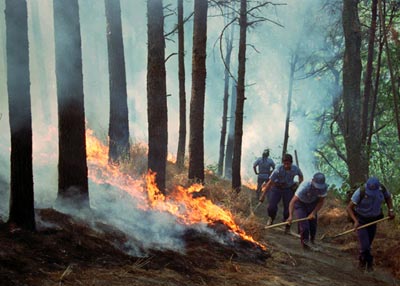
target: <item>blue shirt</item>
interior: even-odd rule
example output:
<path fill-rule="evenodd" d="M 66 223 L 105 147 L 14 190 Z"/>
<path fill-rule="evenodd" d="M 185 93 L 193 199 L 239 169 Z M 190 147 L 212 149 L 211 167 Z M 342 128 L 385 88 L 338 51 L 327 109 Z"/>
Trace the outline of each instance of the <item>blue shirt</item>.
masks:
<path fill-rule="evenodd" d="M 360 216 L 369 218 L 370 217 L 378 217 L 381 213 L 381 205 L 383 201 L 391 196 L 389 192 L 387 191 L 382 192 L 380 189 L 372 190 L 366 189 L 365 194 L 363 198 L 360 203 L 360 188 L 358 188 L 352 196 L 351 201 L 356 205 L 355 210 Z"/>
<path fill-rule="evenodd" d="M 275 168 L 275 164 L 273 160 L 270 158 L 266 158 L 260 157 L 254 162 L 253 167 L 257 167 L 258 165 L 258 173 L 259 171 L 258 177 L 261 179 L 268 179 L 271 173 L 271 171 Z"/>
<path fill-rule="evenodd" d="M 311 182 L 302 183 L 296 191 L 295 194 L 302 202 L 307 204 L 312 203 L 316 201 L 320 198 L 328 196 L 327 195 L 327 188 L 323 189 L 318 189 L 314 187 Z"/>
<path fill-rule="evenodd" d="M 277 187 L 282 188 L 290 188 L 294 183 L 294 177 L 297 176 L 303 176 L 302 171 L 295 165 L 291 165 L 291 169 L 286 171 L 283 165 L 279 165 L 272 173 L 270 177 L 270 179 Z"/>

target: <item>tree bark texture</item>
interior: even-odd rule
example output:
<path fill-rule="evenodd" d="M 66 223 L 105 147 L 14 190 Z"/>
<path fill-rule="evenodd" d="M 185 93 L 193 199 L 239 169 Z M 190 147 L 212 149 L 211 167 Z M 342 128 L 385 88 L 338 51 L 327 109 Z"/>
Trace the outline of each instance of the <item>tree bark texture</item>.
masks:
<path fill-rule="evenodd" d="M 179 169 L 183 169 L 184 165 L 186 141 L 186 134 L 187 130 L 186 123 L 186 101 L 185 80 L 185 76 L 184 53 L 185 53 L 184 46 L 184 31 L 183 8 L 183 0 L 178 0 L 177 7 L 178 5 L 178 68 L 179 90 L 179 136 L 178 140 L 177 161 L 177 166 Z"/>
<path fill-rule="evenodd" d="M 244 102 L 245 100 L 245 78 L 246 56 L 246 42 L 247 20 L 247 0 L 241 0 L 240 15 L 239 23 L 240 29 L 239 49 L 238 56 L 238 73 L 237 92 L 237 96 L 235 118 L 235 131 L 234 144 L 232 166 L 232 189 L 239 193 L 241 185 L 241 163 L 242 147 L 243 125 Z"/>
<path fill-rule="evenodd" d="M 107 37 L 108 55 L 109 77 L 110 105 L 109 134 L 109 161 L 112 163 L 119 163 L 120 161 L 129 159 L 130 142 L 128 113 L 127 96 L 125 62 L 123 40 L 122 32 L 121 15 L 120 0 L 105 0 L 105 8 L 107 23 Z"/>
<path fill-rule="evenodd" d="M 377 8 L 377 0 L 373 0 L 371 6 L 371 24 L 369 30 L 368 49 L 367 62 L 364 80 L 364 88 L 363 97 L 361 131 L 362 129 L 362 140 L 363 144 L 366 144 L 368 135 L 369 120 L 369 114 L 371 117 L 370 106 L 371 106 L 370 101 L 372 89 L 372 82 L 373 62 L 374 58 L 375 38 L 376 30 Z"/>
<path fill-rule="evenodd" d="M 195 0 L 194 5 L 193 41 L 192 62 L 192 84 L 190 108 L 190 128 L 189 151 L 189 172 L 188 176 L 191 181 L 204 182 L 204 109 L 205 95 L 206 73 L 206 52 L 207 30 L 207 18 L 208 2 L 203 0 Z"/>
<path fill-rule="evenodd" d="M 80 28 L 79 9 L 78 0 L 72 0 L 68 1 L 60 0 L 54 0 L 53 7 L 54 11 L 56 66 L 59 136 L 59 157 L 58 168 L 59 180 L 58 201 L 65 204 L 70 204 L 75 207 L 80 208 L 85 208 L 89 207 L 89 199 L 86 154 L 85 120 L 82 65 L 82 57 Z"/>
<path fill-rule="evenodd" d="M 28 23 L 27 22 L 27 4 L 25 0 L 7 0 L 5 12 L 6 22 L 6 43 L 7 65 L 7 73 L 8 79 L 7 83 L 9 103 L 9 119 L 11 135 L 11 180 L 9 222 L 27 230 L 35 230 L 34 199 L 32 160 L 32 127 L 31 110 L 30 87 L 29 62 Z"/>
<path fill-rule="evenodd" d="M 231 90 L 231 106 L 229 122 L 227 141 L 226 145 L 225 162 L 224 173 L 224 177 L 228 179 L 232 179 L 232 171 L 233 149 L 234 141 L 235 123 L 236 101 L 237 86 L 236 85 L 232 85 Z"/>
<path fill-rule="evenodd" d="M 365 181 L 368 174 L 368 161 L 362 144 L 361 123 L 361 102 L 362 102 L 360 89 L 361 77 L 361 60 L 360 56 L 361 38 L 361 30 L 358 13 L 358 0 L 343 0 L 343 6 L 342 17 L 345 40 L 345 47 L 343 63 L 343 106 L 344 118 L 342 132 L 345 142 L 349 175 L 349 181 L 351 185 Z"/>
<path fill-rule="evenodd" d="M 148 157 L 148 169 L 156 173 L 156 183 L 160 191 L 165 193 L 166 177 L 166 167 L 167 155 L 168 137 L 166 85 L 165 54 L 164 24 L 163 5 L 161 0 L 147 0 L 148 31 L 148 40 L 147 77 L 147 93 L 148 131 L 149 150 Z"/>

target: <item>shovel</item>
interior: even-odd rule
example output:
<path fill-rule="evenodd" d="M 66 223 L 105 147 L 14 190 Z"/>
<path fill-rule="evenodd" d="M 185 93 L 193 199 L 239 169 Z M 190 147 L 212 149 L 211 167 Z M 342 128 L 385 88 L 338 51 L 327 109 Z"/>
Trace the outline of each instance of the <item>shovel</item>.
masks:
<path fill-rule="evenodd" d="M 274 224 L 267 226 L 264 227 L 264 229 L 268 229 L 278 227 L 280 226 L 289 224 L 289 222 L 285 221 L 286 222 L 282 222 L 280 223 Z M 291 224 L 292 223 L 294 223 L 303 221 L 308 220 L 308 217 L 306 217 L 304 218 L 296 219 L 292 220 Z"/>
<path fill-rule="evenodd" d="M 356 228 L 353 228 L 343 232 L 330 237 L 326 237 L 326 234 L 322 235 L 321 240 L 329 241 L 336 238 L 341 236 L 344 235 L 354 232 L 356 230 L 358 230 L 369 226 L 389 219 L 391 218 L 389 216 L 378 220 L 365 224 Z"/>

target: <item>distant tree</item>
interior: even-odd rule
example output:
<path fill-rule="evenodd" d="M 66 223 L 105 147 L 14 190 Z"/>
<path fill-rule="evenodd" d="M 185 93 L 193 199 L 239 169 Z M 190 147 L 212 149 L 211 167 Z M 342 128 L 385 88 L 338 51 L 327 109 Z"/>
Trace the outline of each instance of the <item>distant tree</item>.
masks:
<path fill-rule="evenodd" d="M 231 57 L 233 46 L 233 39 L 234 31 L 233 27 L 229 30 L 232 32 L 224 37 L 226 46 L 226 52 L 224 60 L 225 64 L 224 81 L 224 90 L 223 103 L 222 122 L 220 142 L 219 149 L 219 155 L 217 175 L 222 176 L 224 167 L 225 153 L 225 146 L 227 130 L 228 120 L 229 93 L 230 81 L 230 67 Z"/>
<path fill-rule="evenodd" d="M 362 144 L 361 121 L 361 93 L 360 89 L 361 77 L 361 57 L 360 53 L 361 43 L 361 29 L 358 12 L 358 1 L 350 0 L 343 0 L 342 21 L 345 40 L 345 47 L 343 63 L 343 120 L 342 131 L 346 148 L 348 170 L 350 177 L 350 184 L 354 185 L 365 180 L 368 173 L 368 169 L 369 163 L 366 154 L 365 149 Z"/>
<path fill-rule="evenodd" d="M 236 100 L 237 87 L 234 83 L 231 88 L 232 89 L 231 93 L 230 108 L 230 113 L 228 129 L 226 148 L 224 173 L 224 177 L 228 179 L 232 179 L 232 166 L 233 152 L 234 140 L 235 122 Z"/>
<path fill-rule="evenodd" d="M 11 136 L 11 179 L 10 200 L 9 223 L 28 230 L 35 230 L 34 199 L 32 160 L 32 130 L 31 107 L 30 91 L 29 58 L 28 28 L 27 19 L 27 4 L 25 0 L 6 0 L 5 19 L 6 17 L 6 43 L 7 65 L 7 75 L 8 79 L 7 83 L 9 103 L 9 116 Z"/>
<path fill-rule="evenodd" d="M 148 168 L 156 173 L 156 183 L 160 191 L 165 193 L 166 175 L 167 148 L 168 144 L 167 117 L 166 81 L 165 58 L 164 20 L 162 0 L 147 0 L 148 33 L 148 37 L 147 41 L 148 45 L 147 72 L 148 126 L 148 142 L 149 147 L 148 160 Z"/>
<path fill-rule="evenodd" d="M 109 138 L 109 159 L 110 163 L 118 163 L 122 160 L 129 158 L 129 151 L 130 147 L 129 138 L 129 122 L 128 115 L 127 94 L 126 81 L 125 62 L 123 42 L 121 18 L 121 13 L 120 0 L 105 0 L 105 7 L 107 23 L 107 36 L 108 52 L 109 74 L 110 103 Z"/>
<path fill-rule="evenodd" d="M 184 56 L 185 52 L 184 47 L 184 30 L 183 7 L 183 0 L 178 0 L 177 4 L 178 8 L 178 65 L 179 87 L 179 134 L 177 155 L 177 159 L 176 164 L 181 170 L 184 166 L 185 151 L 186 141 L 186 103 L 185 80 L 185 73 Z"/>
<path fill-rule="evenodd" d="M 200 0 L 195 0 L 194 5 L 193 41 L 192 62 L 192 84 L 190 108 L 190 127 L 189 150 L 189 179 L 198 182 L 204 182 L 204 110 L 205 94 L 206 72 L 206 52 L 207 30 L 207 19 L 208 1 Z"/>
<path fill-rule="evenodd" d="M 54 14 L 55 51 L 58 111 L 59 147 L 59 160 L 58 164 L 59 186 L 57 201 L 64 204 L 68 203 L 77 208 L 84 208 L 89 207 L 89 199 L 87 169 L 86 153 L 84 99 L 83 88 L 82 59 L 80 25 L 78 0 L 72 0 L 68 1 L 60 0 L 54 0 L 53 4 Z"/>

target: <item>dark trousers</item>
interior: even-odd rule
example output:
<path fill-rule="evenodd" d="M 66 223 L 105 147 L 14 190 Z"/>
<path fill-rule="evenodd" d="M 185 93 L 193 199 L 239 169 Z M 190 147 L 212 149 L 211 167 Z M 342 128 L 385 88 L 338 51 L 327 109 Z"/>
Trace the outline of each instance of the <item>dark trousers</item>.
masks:
<path fill-rule="evenodd" d="M 360 262 L 365 263 L 369 264 L 367 265 L 372 265 L 373 259 L 373 257 L 371 253 L 371 246 L 375 236 L 377 228 L 377 224 L 373 224 L 373 225 L 357 230 L 357 233 L 359 245 L 359 258 Z M 361 225 L 368 223 L 380 218 L 381 217 L 379 217 L 372 219 L 366 219 L 361 217 L 357 217 L 360 224 Z"/>
<path fill-rule="evenodd" d="M 303 245 L 305 241 L 307 244 L 307 242 L 314 239 L 316 235 L 317 227 L 317 215 L 314 220 L 308 220 L 300 222 L 298 224 L 299 233 L 301 238 L 301 242 Z M 294 213 L 297 219 L 305 218 L 306 217 L 311 214 L 317 204 L 318 200 L 317 201 L 310 203 L 305 203 L 300 201 L 296 201 L 294 208 Z"/>
<path fill-rule="evenodd" d="M 289 204 L 294 194 L 292 190 L 289 188 L 282 188 L 272 187 L 270 191 L 268 192 L 270 193 L 269 198 L 267 210 L 268 211 L 268 215 L 273 219 L 275 219 L 278 209 L 278 205 L 281 199 L 282 199 L 283 205 L 283 221 L 286 221 L 289 215 Z"/>

